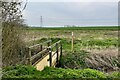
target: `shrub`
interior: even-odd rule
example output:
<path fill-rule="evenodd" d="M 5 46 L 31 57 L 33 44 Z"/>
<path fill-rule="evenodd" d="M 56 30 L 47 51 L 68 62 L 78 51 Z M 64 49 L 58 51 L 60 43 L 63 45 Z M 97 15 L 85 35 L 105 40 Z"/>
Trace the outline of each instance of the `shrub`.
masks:
<path fill-rule="evenodd" d="M 98 79 L 102 78 L 106 78 L 106 75 L 103 73 L 99 71 L 91 69 L 84 69 L 82 70 L 78 69 L 80 70 L 74 69 L 67 69 L 59 68 L 45 67 L 43 71 L 39 71 L 34 68 L 35 67 L 22 65 L 16 65 L 18 66 L 13 66 L 7 67 L 3 69 L 3 79 L 8 78 L 24 78 L 35 79 L 50 78 L 58 78 L 56 79 L 61 78 L 72 78 L 70 79 L 75 78 L 97 78 L 95 79 L 99 78 Z"/>
<path fill-rule="evenodd" d="M 86 68 L 85 59 L 88 55 L 88 52 L 81 50 L 81 51 L 67 52 L 66 52 L 65 56 L 64 54 L 61 60 L 63 61 L 61 61 L 62 63 L 62 67 L 66 68 L 70 68 L 74 69 L 74 68 L 78 69 L 82 68 Z M 72 65 L 71 66 L 71 64 L 72 64 Z"/>
<path fill-rule="evenodd" d="M 109 73 L 108 78 L 120 78 L 120 72 L 114 72 L 110 74 Z"/>
<path fill-rule="evenodd" d="M 14 78 L 19 77 L 17 78 L 22 77 L 28 77 L 29 76 L 30 77 L 36 75 L 37 75 L 41 72 L 35 69 L 37 68 L 35 68 L 31 66 L 19 65 L 15 65 L 17 66 L 11 66 L 3 68 L 3 77 L 6 78 Z"/>

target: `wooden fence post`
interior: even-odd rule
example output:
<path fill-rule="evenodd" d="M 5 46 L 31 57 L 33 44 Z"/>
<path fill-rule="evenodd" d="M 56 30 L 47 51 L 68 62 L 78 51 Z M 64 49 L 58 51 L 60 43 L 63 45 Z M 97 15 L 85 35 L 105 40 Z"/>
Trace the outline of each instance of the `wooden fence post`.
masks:
<path fill-rule="evenodd" d="M 52 48 L 49 48 L 49 55 L 50 67 L 52 66 Z"/>

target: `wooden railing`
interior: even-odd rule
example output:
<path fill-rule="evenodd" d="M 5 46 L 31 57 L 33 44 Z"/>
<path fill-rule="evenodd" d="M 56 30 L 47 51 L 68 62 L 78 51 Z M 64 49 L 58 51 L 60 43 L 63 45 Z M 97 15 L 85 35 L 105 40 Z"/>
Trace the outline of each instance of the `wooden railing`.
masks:
<path fill-rule="evenodd" d="M 51 45 L 52 40 L 48 40 L 48 41 L 31 46 L 28 48 L 27 64 L 29 64 L 32 65 L 35 61 L 34 60 L 35 58 L 37 58 L 38 55 L 40 58 L 43 55 L 42 53 L 44 53 L 45 49 Z M 32 50 L 37 50 L 34 52 Z M 47 45 L 45 46 L 45 45 Z M 45 47 L 46 47 L 46 48 Z M 38 59 L 39 59 L 39 58 Z"/>
<path fill-rule="evenodd" d="M 50 66 L 53 66 L 59 64 L 59 59 L 62 55 L 62 45 L 61 41 L 59 41 L 55 43 L 49 47 L 48 46 L 49 54 L 49 59 L 48 59 Z M 56 54 L 57 54 L 56 59 L 56 63 L 54 64 L 52 64 L 53 60 L 52 62 L 53 59 L 51 58 Z"/>
<path fill-rule="evenodd" d="M 49 44 L 53 41 L 52 40 L 48 40 L 48 41 L 41 43 L 31 46 L 28 48 L 33 48 L 39 46 L 42 48 L 43 45 L 46 44 L 49 46 L 51 45 Z"/>
<path fill-rule="evenodd" d="M 28 64 L 31 65 L 35 65 L 43 59 L 48 55 L 49 55 L 49 59 L 46 61 L 49 61 L 49 66 L 53 66 L 59 64 L 59 60 L 62 55 L 62 45 L 61 41 L 59 41 L 51 45 L 50 46 L 51 40 L 50 40 L 48 41 L 47 41 L 41 44 L 37 44 L 33 46 L 30 46 L 29 49 L 29 54 L 27 60 L 28 60 Z M 33 47 L 38 47 L 36 46 L 41 46 L 39 47 L 40 49 L 41 50 L 34 55 L 30 55 L 32 54 L 31 49 L 35 48 Z M 53 58 L 56 54 L 56 59 L 55 64 L 51 63 L 53 62 Z M 43 50 L 42 46 L 43 48 L 43 44 L 47 44 L 47 48 L 44 48 Z"/>

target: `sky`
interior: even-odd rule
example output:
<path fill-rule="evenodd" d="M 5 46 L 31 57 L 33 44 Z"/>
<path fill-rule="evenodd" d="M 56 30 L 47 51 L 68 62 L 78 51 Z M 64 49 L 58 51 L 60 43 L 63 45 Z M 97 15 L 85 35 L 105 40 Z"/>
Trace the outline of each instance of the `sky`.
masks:
<path fill-rule="evenodd" d="M 109 26 L 118 25 L 118 4 L 117 0 L 98 0 L 96 3 L 95 0 L 81 0 L 81 1 L 76 0 L 72 1 L 74 0 L 67 1 L 69 0 L 62 0 L 59 2 L 60 1 L 50 0 L 40 0 L 42 1 L 36 0 L 31 0 L 30 2 L 29 0 L 26 8 L 23 14 L 23 18 L 25 19 L 25 23 L 29 25 L 30 26 L 34 26 L 39 27 L 41 23 L 40 22 L 40 16 L 42 16 L 43 23 L 43 27 L 50 26 L 62 26 L 66 25 L 87 26 Z"/>

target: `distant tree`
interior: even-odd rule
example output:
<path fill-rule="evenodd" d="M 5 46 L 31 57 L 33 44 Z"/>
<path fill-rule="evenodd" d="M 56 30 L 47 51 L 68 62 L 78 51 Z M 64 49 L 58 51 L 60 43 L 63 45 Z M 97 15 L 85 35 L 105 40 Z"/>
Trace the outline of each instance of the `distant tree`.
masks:
<path fill-rule="evenodd" d="M 19 0 L 17 0 L 13 2 L 12 1 L 10 2 L 0 1 L 0 7 L 2 10 L 2 15 L 0 16 L 2 21 L 2 58 L 3 66 L 5 66 L 19 64 L 20 60 L 20 56 L 25 53 L 22 53 L 25 51 L 23 51 L 24 46 L 23 46 L 24 44 L 21 39 L 20 37 L 21 33 L 21 30 L 23 26 L 22 12 L 25 8 L 27 4 L 27 1 L 23 8 L 21 8 L 22 4 L 23 3 Z"/>

